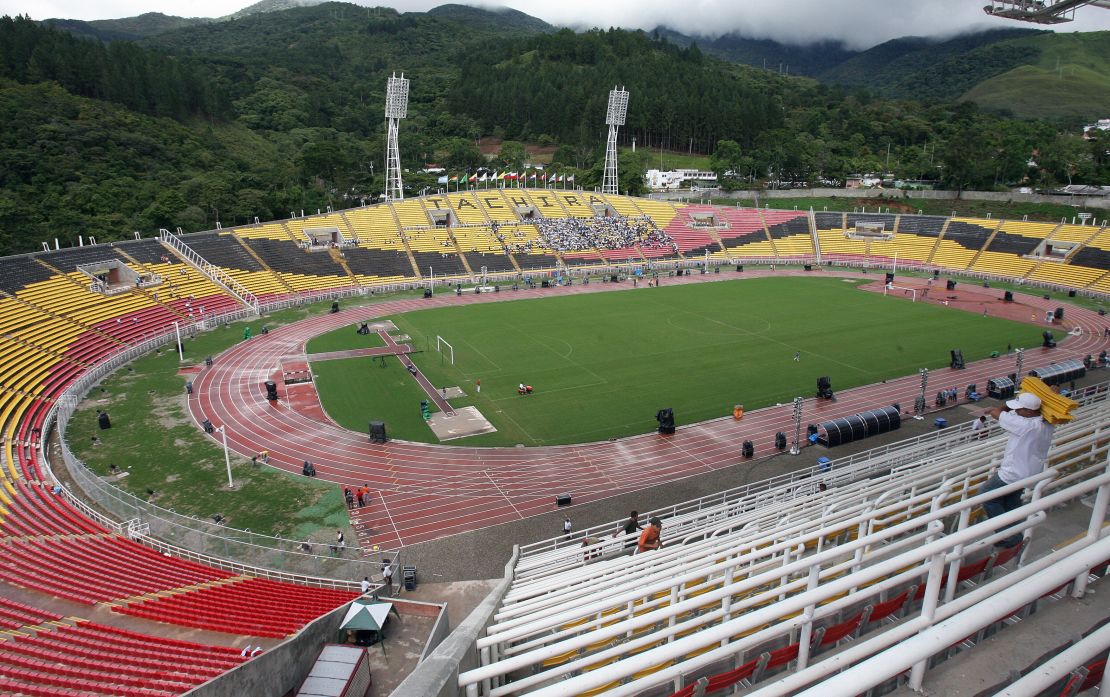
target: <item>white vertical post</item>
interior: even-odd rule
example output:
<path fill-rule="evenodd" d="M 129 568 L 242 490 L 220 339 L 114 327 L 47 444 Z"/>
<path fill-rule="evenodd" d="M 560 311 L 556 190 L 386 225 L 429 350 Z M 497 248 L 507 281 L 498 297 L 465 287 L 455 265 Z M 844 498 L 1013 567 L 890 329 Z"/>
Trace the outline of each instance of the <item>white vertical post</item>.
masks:
<path fill-rule="evenodd" d="M 181 338 L 179 322 L 175 321 L 174 324 L 176 335 L 177 345 L 179 356 L 179 362 L 183 362 L 183 350 Z"/>
<path fill-rule="evenodd" d="M 225 463 L 227 471 L 229 488 L 233 488 L 234 486 L 231 469 L 229 451 L 227 441 L 226 426 L 221 426 L 219 429 L 222 435 L 222 440 L 225 458 Z"/>

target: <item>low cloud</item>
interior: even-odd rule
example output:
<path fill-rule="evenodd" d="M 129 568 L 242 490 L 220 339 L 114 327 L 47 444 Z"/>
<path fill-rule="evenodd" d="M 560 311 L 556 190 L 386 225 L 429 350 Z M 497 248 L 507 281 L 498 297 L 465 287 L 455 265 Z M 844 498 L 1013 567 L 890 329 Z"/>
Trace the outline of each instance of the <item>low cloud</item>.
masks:
<path fill-rule="evenodd" d="M 661 25 L 686 33 L 713 37 L 732 32 L 751 38 L 767 38 L 794 45 L 827 40 L 840 41 L 850 48 L 861 49 L 903 36 L 947 37 L 966 32 L 994 28 L 1035 27 L 1039 26 L 990 17 L 982 12 L 983 0 L 841 0 L 619 0 L 603 4 L 592 0 L 506 0 L 502 2 L 472 1 L 466 3 L 485 7 L 508 6 L 554 24 L 576 28 L 613 27 L 648 30 Z M 0 14 L 29 14 L 36 19 L 50 18 L 99 19 L 126 17 L 151 12 L 190 17 L 217 17 L 233 13 L 248 4 L 225 0 L 101 0 L 95 3 L 81 0 L 0 0 Z M 1076 22 L 1055 26 L 1058 32 L 1110 30 L 1110 10 L 1090 7 L 1078 9 Z M 401 11 L 424 11 L 444 3 L 440 0 L 360 0 L 359 5 L 389 5 Z"/>

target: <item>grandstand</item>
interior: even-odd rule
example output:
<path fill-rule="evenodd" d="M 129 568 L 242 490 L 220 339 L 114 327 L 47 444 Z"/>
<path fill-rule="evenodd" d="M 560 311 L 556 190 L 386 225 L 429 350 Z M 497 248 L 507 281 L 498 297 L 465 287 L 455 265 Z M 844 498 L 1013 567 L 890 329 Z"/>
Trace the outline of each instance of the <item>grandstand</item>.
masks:
<path fill-rule="evenodd" d="M 878 654 L 932 597 L 954 610 L 979 601 L 987 584 L 1042 572 L 1041 559 L 1073 559 L 1098 543 L 1093 537 L 1020 565 L 1042 536 L 1048 503 L 1065 505 L 1106 483 L 1090 465 L 1106 453 L 1105 433 L 1088 430 L 1110 417 L 1098 393 L 1091 395 L 1074 425 L 1058 428 L 1054 472 L 1021 515 L 1028 542 L 1019 553 L 994 552 L 997 529 L 975 519 L 976 491 L 1001 447 L 998 436 L 975 442 L 954 431 L 954 441 L 905 452 L 895 468 L 888 457 L 836 467 L 825 493 L 797 480 L 715 508 L 667 517 L 665 535 L 688 543 L 656 555 L 625 557 L 622 539 L 525 549 L 487 632 L 475 642 L 487 660 L 464 670 L 460 688 L 471 693 L 692 694 L 700 677 L 713 686 L 769 683 L 788 664 L 798 673 L 874 636 Z M 159 240 L 145 239 L 0 258 L 0 472 L 0 541 L 6 552 L 0 580 L 43 598 L 44 603 L 22 604 L 0 598 L 0 690 L 17 694 L 151 694 L 178 694 L 242 662 L 235 649 L 157 638 L 159 623 L 175 628 L 282 640 L 357 595 L 353 582 L 266 574 L 266 569 L 231 570 L 215 560 L 199 562 L 151 550 L 155 542 L 85 508 L 52 484 L 44 447 L 54 421 L 106 371 L 168 340 L 175 324 L 195 330 L 251 311 L 224 284 Z M 883 266 L 890 263 L 1072 290 L 1102 298 L 1110 294 L 1110 230 L 1092 226 L 906 215 L 884 216 L 691 205 L 584 192 L 521 189 L 470 191 L 181 236 L 179 241 L 271 307 L 315 297 L 383 291 L 426 283 L 432 274 L 454 284 L 474 281 L 482 268 L 507 280 L 577 266 L 610 269 L 616 264 L 694 266 L 700 263 L 810 263 L 817 260 Z M 543 245 L 536 219 L 592 219 L 603 209 L 609 216 L 648 220 L 678 247 L 650 251 L 634 247 L 574 253 Z M 161 282 L 104 295 L 77 266 L 112 261 Z M 147 622 L 144 632 L 130 632 L 42 609 L 55 598 Z M 312 250 L 306 229 L 337 228 L 346 244 Z M 882 223 L 890 239 L 850 240 L 858 221 Z M 259 610 L 281 598 L 283 608 L 259 622 Z M 925 575 L 942 553 L 947 575 Z"/>
<path fill-rule="evenodd" d="M 1044 521 L 1051 505 L 1071 504 L 1110 482 L 1105 465 L 1110 440 L 1101 430 L 1110 413 L 1101 385 L 1075 422 L 1057 430 L 1048 470 L 1027 484 L 1034 492 L 1027 506 L 1004 519 L 985 520 L 980 513 L 978 489 L 992 471 L 1006 439 L 1000 432 L 981 440 L 967 428 L 943 438 L 911 442 L 880 454 L 716 497 L 719 502 L 698 501 L 677 505 L 662 522 L 667 545 L 661 551 L 627 556 L 632 540 L 610 535 L 619 521 L 585 530 L 570 541 L 558 539 L 523 547 L 500 603 L 477 642 L 481 664 L 459 674 L 458 684 L 469 695 L 659 694 L 692 695 L 702 679 L 705 695 L 738 685 L 760 687 L 789 666 L 794 689 L 844 667 L 835 658 L 842 645 L 867 645 L 852 661 L 893 648 L 910 632 L 935 630 L 939 621 L 1027 581 L 1031 569 L 1044 569 L 1098 543 L 1099 555 L 1091 566 L 1101 575 L 1110 559 L 1110 545 L 1096 534 L 1083 536 L 1087 526 L 1054 528 Z M 1016 599 L 1003 615 L 980 614 L 981 625 L 955 650 L 966 650 L 1020 617 L 1030 604 Z M 1000 549 L 994 543 L 1013 533 L 1009 521 L 1025 531 L 1021 546 Z M 889 682 L 903 673 L 899 667 L 867 684 L 851 683 L 854 693 Z M 1035 561 L 1025 560 L 1034 544 L 1061 550 Z M 1036 538 L 1042 534 L 1060 536 L 1062 530 L 1082 533 L 1073 540 Z M 793 694 L 778 682 L 765 694 Z M 1087 583 L 1087 564 L 1074 577 L 1075 584 Z M 1033 597 L 1060 592 L 1058 582 Z M 1095 531 L 1102 514 L 1096 511 L 1090 518 Z"/>

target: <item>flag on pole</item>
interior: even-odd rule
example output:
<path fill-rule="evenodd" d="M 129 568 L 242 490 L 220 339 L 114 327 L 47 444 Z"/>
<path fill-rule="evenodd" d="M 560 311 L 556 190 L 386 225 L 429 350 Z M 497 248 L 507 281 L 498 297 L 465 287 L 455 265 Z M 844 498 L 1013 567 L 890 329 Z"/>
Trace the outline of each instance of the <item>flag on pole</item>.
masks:
<path fill-rule="evenodd" d="M 530 177 L 530 181 L 532 182 L 536 182 L 538 177 L 536 172 L 533 172 Z"/>
<path fill-rule="evenodd" d="M 477 182 L 478 180 L 478 176 L 476 172 L 475 174 L 474 174 L 470 176 L 468 181 L 471 183 Z"/>

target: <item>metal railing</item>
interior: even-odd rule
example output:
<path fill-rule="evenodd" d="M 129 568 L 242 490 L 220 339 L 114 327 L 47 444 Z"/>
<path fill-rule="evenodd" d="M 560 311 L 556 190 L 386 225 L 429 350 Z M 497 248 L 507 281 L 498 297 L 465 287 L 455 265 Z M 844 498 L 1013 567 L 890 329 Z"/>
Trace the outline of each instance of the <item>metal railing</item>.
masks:
<path fill-rule="evenodd" d="M 459 684 L 468 694 L 501 697 L 537 685 L 536 695 L 568 695 L 618 682 L 611 695 L 632 695 L 673 682 L 673 690 L 681 687 L 682 676 L 780 637 L 800 637 L 795 674 L 814 664 L 807 683 L 844 666 L 810 659 L 809 647 L 816 625 L 887 590 L 918 584 L 924 599 L 917 622 L 907 636 L 887 629 L 869 641 L 864 658 L 877 654 L 977 602 L 998 594 L 1016 595 L 1022 573 L 1007 574 L 990 586 L 955 595 L 957 573 L 970 556 L 991 550 L 993 544 L 1019 531 L 1027 539 L 1055 507 L 1080 501 L 1097 491 L 1086 538 L 1063 551 L 1028 566 L 1044 569 L 1099 541 L 1110 495 L 1106 437 L 1099 425 L 1089 423 L 1059 471 L 1049 470 L 990 492 L 961 498 L 959 479 L 942 481 L 937 488 L 887 506 L 853 513 L 835 521 L 814 520 L 814 527 L 799 536 L 774 532 L 704 541 L 699 547 L 638 555 L 619 568 L 606 566 L 574 579 L 561 600 L 555 587 L 535 590 L 536 603 L 556 599 L 547 609 L 500 620 L 478 643 L 485 665 L 459 675 Z M 1034 490 L 1028 505 L 972 525 L 969 514 L 986 500 L 1028 487 Z M 1084 479 L 1047 493 L 1058 472 L 1089 462 Z M 902 516 L 912 504 L 926 512 L 881 528 L 867 525 L 890 515 Z M 839 535 L 859 524 L 859 535 L 823 550 L 821 540 Z M 1088 566 L 1070 568 L 1065 578 L 1074 578 L 1078 594 L 1086 587 Z M 587 652 L 553 667 L 538 669 L 541 662 L 578 651 Z M 1007 613 L 982 612 L 977 618 L 985 627 Z M 575 621 L 583 617 L 597 619 L 580 628 Z M 950 643 L 934 641 L 933 651 Z M 1033 598 L 1055 585 L 1046 583 Z M 809 555 L 804 551 L 811 543 L 817 550 Z M 578 673 L 583 665 L 601 666 Z M 851 682 L 855 695 L 861 683 Z M 502 680 L 515 671 L 513 682 Z M 796 694 L 786 689 L 773 694 Z"/>
<path fill-rule="evenodd" d="M 839 486 L 914 463 L 922 459 L 976 441 L 981 435 L 972 431 L 973 423 L 968 422 L 866 450 L 832 460 L 825 465 L 814 465 L 662 508 L 641 512 L 641 521 L 654 516 L 664 519 L 691 518 L 694 514 L 716 510 L 726 511 L 730 504 L 763 496 L 790 496 L 810 493 L 818 476 Z M 529 568 L 528 560 L 539 555 L 547 557 L 543 563 L 563 563 L 582 556 L 582 538 L 606 538 L 623 525 L 626 520 L 620 519 L 582 529 L 569 541 L 563 535 L 521 546 L 521 570 Z M 1083 407 L 1103 402 L 1110 398 L 1110 380 L 1076 390 L 1070 396 Z M 556 550 L 565 551 L 565 559 L 560 560 L 550 556 Z M 682 530 L 668 527 L 668 535 L 682 535 Z"/>
<path fill-rule="evenodd" d="M 73 453 L 65 439 L 65 430 L 82 397 L 105 377 L 127 363 L 175 340 L 176 333 L 171 329 L 124 347 L 100 361 L 75 380 L 56 400 L 44 419 L 43 433 L 47 435 L 55 424 L 58 428 L 60 452 L 68 472 L 83 494 L 110 515 L 105 515 L 86 503 L 73 491 L 60 485 L 61 495 L 83 513 L 114 532 L 125 534 L 136 529 L 147 529 L 148 533 L 130 536 L 146 546 L 237 573 L 330 587 L 357 587 L 357 580 L 367 576 L 374 581 L 381 579 L 381 562 L 387 556 L 395 566 L 400 564 L 400 553 L 395 551 L 363 554 L 354 547 L 333 552 L 332 545 L 277 537 L 226 527 L 195 517 L 183 515 L 148 502 L 101 479 Z M 252 310 L 241 308 L 186 325 L 181 331 L 190 333 L 204 327 L 256 316 Z M 287 298 L 261 306 L 265 312 L 306 304 L 336 294 L 324 293 Z M 44 437 L 40 444 L 42 464 L 48 476 L 55 481 Z M 329 576 L 356 580 L 338 582 Z"/>
<path fill-rule="evenodd" d="M 260 312 L 260 303 L 254 294 L 220 268 L 207 261 L 175 235 L 168 230 L 160 229 L 159 239 L 177 253 L 180 258 L 219 285 L 245 305 L 253 309 L 256 315 Z"/>

